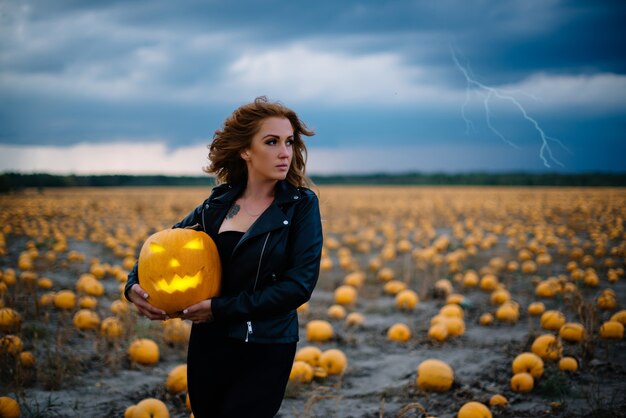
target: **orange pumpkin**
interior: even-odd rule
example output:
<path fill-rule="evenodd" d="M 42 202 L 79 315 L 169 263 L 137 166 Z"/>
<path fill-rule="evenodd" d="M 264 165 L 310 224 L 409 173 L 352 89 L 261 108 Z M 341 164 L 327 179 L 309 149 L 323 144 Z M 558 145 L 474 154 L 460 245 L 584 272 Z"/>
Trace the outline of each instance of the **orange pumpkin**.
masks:
<path fill-rule="evenodd" d="M 10 418 L 19 418 L 20 414 L 20 407 L 17 401 L 9 397 L 2 396 L 4 397 L 0 397 L 0 416 Z"/>
<path fill-rule="evenodd" d="M 505 406 L 508 404 L 508 400 L 503 395 L 499 394 L 495 394 L 490 398 L 489 403 L 490 406 Z"/>
<path fill-rule="evenodd" d="M 167 406 L 161 401 L 157 399 L 153 398 L 149 398 L 143 400 L 136 405 L 132 413 L 132 418 L 169 418 L 170 415 Z"/>
<path fill-rule="evenodd" d="M 16 311 L 10 308 L 0 308 L 0 330 L 7 332 L 15 331 L 19 330 L 22 320 L 21 315 Z"/>
<path fill-rule="evenodd" d="M 158 345 L 152 340 L 148 339 L 137 339 L 131 343 L 128 352 L 131 361 L 145 365 L 152 365 L 158 363 L 160 354 Z"/>
<path fill-rule="evenodd" d="M 330 349 L 325 351 L 320 355 L 319 362 L 320 367 L 324 368 L 328 374 L 342 374 L 345 370 L 347 366 L 348 362 L 346 355 L 342 351 L 338 349 Z"/>
<path fill-rule="evenodd" d="M 187 365 L 183 364 L 177 366 L 169 372 L 166 382 L 166 387 L 169 392 L 173 394 L 179 393 L 187 390 Z"/>
<path fill-rule="evenodd" d="M 510 382 L 511 389 L 516 392 L 519 392 L 523 393 L 528 392 L 532 390 L 534 386 L 534 379 L 531 374 L 523 372 L 515 374 L 511 379 Z"/>
<path fill-rule="evenodd" d="M 305 346 L 297 351 L 295 355 L 294 361 L 303 361 L 309 364 L 314 367 L 318 366 L 320 357 L 322 352 L 318 347 L 312 346 Z"/>
<path fill-rule="evenodd" d="M 428 359 L 421 362 L 418 367 L 416 382 L 419 388 L 423 390 L 429 391 L 444 392 L 450 389 L 454 380 L 454 374 L 452 368 L 446 363 L 440 360 L 434 359 Z"/>
<path fill-rule="evenodd" d="M 483 403 L 471 401 L 464 404 L 459 410 L 457 414 L 457 418 L 492 418 L 492 415 L 489 409 Z"/>
<path fill-rule="evenodd" d="M 218 251 L 213 241 L 206 233 L 187 229 L 176 228 L 158 232 L 150 236 L 145 242 L 140 253 L 138 265 L 138 270 L 140 285 L 149 295 L 148 301 L 153 305 L 169 313 L 174 313 L 201 301 L 208 299 L 219 294 L 221 279 L 221 266 Z"/>
<path fill-rule="evenodd" d="M 306 362 L 297 360 L 293 363 L 289 378 L 289 380 L 301 383 L 308 383 L 312 381 L 314 376 L 314 370 L 312 366 Z"/>
<path fill-rule="evenodd" d="M 544 370 L 544 363 L 542 359 L 537 354 L 529 352 L 525 352 L 518 355 L 514 360 L 512 364 L 512 368 L 513 374 L 524 373 L 531 374 L 532 377 L 537 378 L 542 377 Z"/>

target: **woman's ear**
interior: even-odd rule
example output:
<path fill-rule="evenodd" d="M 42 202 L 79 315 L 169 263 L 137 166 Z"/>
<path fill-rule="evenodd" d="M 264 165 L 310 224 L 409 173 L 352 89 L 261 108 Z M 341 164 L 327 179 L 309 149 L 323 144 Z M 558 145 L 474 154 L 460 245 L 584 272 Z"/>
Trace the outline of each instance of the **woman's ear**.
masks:
<path fill-rule="evenodd" d="M 242 151 L 240 154 L 241 158 L 246 161 L 249 161 L 250 159 L 248 152 L 249 151 Z"/>

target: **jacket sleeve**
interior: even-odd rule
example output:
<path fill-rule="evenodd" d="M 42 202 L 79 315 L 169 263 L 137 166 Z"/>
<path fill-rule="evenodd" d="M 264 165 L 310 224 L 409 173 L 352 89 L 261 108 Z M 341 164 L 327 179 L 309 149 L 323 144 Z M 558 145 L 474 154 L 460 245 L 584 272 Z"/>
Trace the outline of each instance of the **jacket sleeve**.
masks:
<path fill-rule="evenodd" d="M 197 224 L 202 225 L 202 211 L 204 203 L 197 207 L 178 223 L 174 224 L 172 228 L 183 228 Z M 131 271 L 129 272 L 124 292 L 126 299 L 130 301 L 128 294 L 131 287 L 135 284 L 139 283 L 138 274 L 138 261 L 136 261 Z"/>
<path fill-rule="evenodd" d="M 228 297 L 216 297 L 212 299 L 212 312 L 215 320 L 222 320 L 261 319 L 287 312 L 295 309 L 309 300 L 318 279 L 323 239 L 318 199 L 315 193 L 311 192 L 300 202 L 297 211 L 292 220 L 288 246 L 290 250 L 287 260 L 287 267 L 277 282 L 263 288 L 253 291 L 243 292 L 236 296 Z"/>

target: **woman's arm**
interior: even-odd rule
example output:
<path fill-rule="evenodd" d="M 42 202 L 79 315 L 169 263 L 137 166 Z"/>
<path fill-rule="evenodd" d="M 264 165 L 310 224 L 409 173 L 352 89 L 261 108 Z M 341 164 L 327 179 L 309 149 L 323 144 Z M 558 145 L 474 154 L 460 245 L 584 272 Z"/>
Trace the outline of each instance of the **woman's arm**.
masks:
<path fill-rule="evenodd" d="M 141 313 L 145 316 L 151 319 L 163 319 L 164 311 L 155 307 L 147 302 L 148 294 L 139 286 L 138 269 L 138 263 L 137 260 L 129 273 L 125 287 L 124 294 L 127 300 L 135 304 Z M 183 228 L 203 223 L 202 222 L 202 210 L 204 203 L 197 207 L 179 222 L 175 224 L 172 228 Z"/>
<path fill-rule="evenodd" d="M 277 282 L 256 291 L 245 292 L 233 297 L 214 297 L 209 305 L 210 314 L 217 320 L 224 319 L 256 319 L 287 312 L 298 307 L 309 300 L 318 279 L 322 245 L 322 231 L 318 199 L 314 193 L 308 192 L 299 204 L 298 212 L 294 216 L 291 226 L 287 268 Z"/>

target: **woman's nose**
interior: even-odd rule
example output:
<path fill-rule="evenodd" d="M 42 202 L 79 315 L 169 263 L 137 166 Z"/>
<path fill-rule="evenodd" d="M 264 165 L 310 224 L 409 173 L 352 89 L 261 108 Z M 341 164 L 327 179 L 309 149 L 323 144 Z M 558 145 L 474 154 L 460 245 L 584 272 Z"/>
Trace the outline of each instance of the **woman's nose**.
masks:
<path fill-rule="evenodd" d="M 289 154 L 288 149 L 286 144 L 282 144 L 279 149 L 279 157 L 284 158 L 289 156 Z"/>

